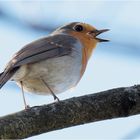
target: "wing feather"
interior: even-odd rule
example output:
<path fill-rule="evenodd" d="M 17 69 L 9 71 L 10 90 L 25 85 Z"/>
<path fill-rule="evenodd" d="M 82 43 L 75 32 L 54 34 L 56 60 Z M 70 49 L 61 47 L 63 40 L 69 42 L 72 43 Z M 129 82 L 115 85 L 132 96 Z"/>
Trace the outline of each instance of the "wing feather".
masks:
<path fill-rule="evenodd" d="M 33 42 L 32 42 L 21 49 L 20 51 L 16 53 L 12 59 L 7 65 L 7 66 L 2 74 L 0 74 L 0 88 L 11 78 L 21 65 L 27 65 L 25 64 L 35 63 L 39 61 L 41 61 L 47 59 L 64 56 L 65 55 L 70 55 L 73 47 L 77 40 L 71 36 L 66 35 L 62 34 L 58 34 L 58 35 L 49 36 L 44 38 L 42 38 Z"/>
<path fill-rule="evenodd" d="M 73 46 L 74 48 L 74 43 L 76 43 L 76 39 L 71 36 L 66 35 L 62 35 L 58 34 L 58 35 L 51 36 L 40 39 L 27 45 L 18 52 L 17 52 L 15 56 L 9 63 L 10 68 L 12 65 L 12 68 L 27 64 L 32 63 L 33 63 L 46 59 L 48 59 L 56 57 L 60 57 L 65 55 L 69 55 L 71 53 Z"/>

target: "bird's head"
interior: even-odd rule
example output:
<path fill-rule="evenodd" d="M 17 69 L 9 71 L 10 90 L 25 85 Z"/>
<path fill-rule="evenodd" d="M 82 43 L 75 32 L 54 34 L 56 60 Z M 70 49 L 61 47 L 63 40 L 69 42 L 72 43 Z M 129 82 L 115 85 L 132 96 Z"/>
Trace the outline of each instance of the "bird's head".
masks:
<path fill-rule="evenodd" d="M 99 38 L 98 39 L 98 35 L 99 35 L 107 31 L 109 31 L 109 29 L 105 29 L 99 30 L 92 26 L 88 24 L 79 22 L 72 22 L 57 29 L 56 31 L 70 34 L 71 35 L 73 35 L 78 38 L 83 38 L 94 41 L 95 42 L 107 42 L 110 40 Z"/>
<path fill-rule="evenodd" d="M 85 48 L 87 52 L 88 58 L 91 56 L 92 51 L 95 47 L 98 42 L 107 42 L 110 40 L 99 38 L 98 35 L 99 35 L 109 30 L 110 29 L 105 29 L 99 30 L 92 26 L 88 24 L 79 22 L 72 22 L 57 29 L 54 33 L 61 33 L 68 34 L 78 39 L 82 44 Z"/>

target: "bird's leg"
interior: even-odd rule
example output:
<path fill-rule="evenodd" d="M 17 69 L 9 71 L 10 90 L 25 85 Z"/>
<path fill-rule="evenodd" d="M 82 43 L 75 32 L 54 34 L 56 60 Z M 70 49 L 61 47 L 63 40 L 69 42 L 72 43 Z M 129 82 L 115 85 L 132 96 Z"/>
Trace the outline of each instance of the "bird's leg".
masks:
<path fill-rule="evenodd" d="M 25 96 L 23 86 L 23 84 L 21 80 L 20 82 L 22 93 L 23 100 L 24 102 L 25 110 L 29 109 L 30 108 L 29 105 L 26 104 Z"/>
<path fill-rule="evenodd" d="M 53 97 L 55 101 L 56 99 L 59 103 L 60 100 L 59 99 L 52 90 L 47 83 L 47 82 L 42 79 L 41 78 L 42 81 L 45 85 L 50 91 L 50 92 Z"/>

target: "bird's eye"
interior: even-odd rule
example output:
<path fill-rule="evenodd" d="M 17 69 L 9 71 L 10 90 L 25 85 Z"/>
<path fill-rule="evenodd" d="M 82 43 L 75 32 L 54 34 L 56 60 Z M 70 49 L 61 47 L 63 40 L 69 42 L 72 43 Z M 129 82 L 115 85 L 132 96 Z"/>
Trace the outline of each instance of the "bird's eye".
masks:
<path fill-rule="evenodd" d="M 76 25 L 74 28 L 75 31 L 79 32 L 83 31 L 83 26 L 81 25 Z"/>

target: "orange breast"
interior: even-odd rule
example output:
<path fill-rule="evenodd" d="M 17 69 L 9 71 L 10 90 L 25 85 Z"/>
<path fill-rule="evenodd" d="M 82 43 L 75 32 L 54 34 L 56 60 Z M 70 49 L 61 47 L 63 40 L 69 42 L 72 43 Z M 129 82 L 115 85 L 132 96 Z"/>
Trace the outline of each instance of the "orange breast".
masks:
<path fill-rule="evenodd" d="M 80 34 L 76 32 L 71 32 L 70 34 L 75 37 L 79 40 L 80 40 L 81 43 L 83 47 L 82 50 L 82 66 L 81 70 L 80 79 L 78 80 L 80 80 L 84 73 L 89 59 L 91 55 L 93 50 L 96 46 L 97 42 L 93 39 L 89 38 L 86 34 Z"/>
<path fill-rule="evenodd" d="M 82 65 L 81 72 L 80 76 L 81 74 L 80 78 L 80 80 L 85 71 L 87 65 L 88 59 L 88 55 L 87 57 L 88 53 L 87 55 L 87 49 L 84 47 L 82 50 Z"/>
<path fill-rule="evenodd" d="M 97 44 L 92 41 L 94 40 L 85 39 L 83 40 L 82 38 L 81 42 L 83 46 L 82 53 L 83 53 L 82 56 L 82 62 L 81 77 L 82 77 L 84 73 L 89 59 L 92 54 L 92 52 L 96 45 Z"/>

